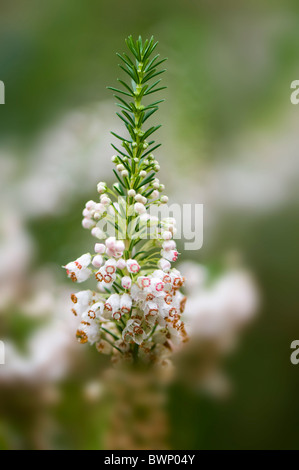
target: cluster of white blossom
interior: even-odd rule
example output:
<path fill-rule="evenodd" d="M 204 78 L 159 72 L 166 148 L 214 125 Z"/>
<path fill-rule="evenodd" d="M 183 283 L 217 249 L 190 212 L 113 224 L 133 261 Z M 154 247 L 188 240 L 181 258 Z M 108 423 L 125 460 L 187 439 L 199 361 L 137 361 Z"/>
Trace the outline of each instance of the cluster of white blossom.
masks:
<path fill-rule="evenodd" d="M 171 263 L 177 260 L 178 254 L 173 236 L 176 231 L 174 219 L 170 217 L 160 220 L 146 212 L 150 204 L 145 196 L 132 189 L 128 189 L 126 198 L 122 197 L 122 202 L 112 202 L 111 196 L 115 199 L 118 195 L 114 187 L 111 191 L 103 181 L 96 186 L 100 196 L 100 202 L 88 201 L 83 211 L 83 227 L 91 230 L 91 234 L 98 239 L 94 247 L 94 254 L 86 253 L 64 267 L 69 278 L 78 283 L 84 282 L 94 275 L 97 283 L 97 290 L 84 290 L 71 296 L 73 303 L 72 312 L 81 320 L 77 332 L 78 342 L 94 344 L 99 352 L 113 355 L 114 362 L 124 359 L 128 361 L 138 358 L 160 363 L 166 360 L 178 344 L 187 340 L 187 335 L 181 316 L 184 310 L 186 298 L 179 290 L 183 285 L 184 279 L 178 270 L 171 267 Z M 154 228 L 154 239 L 146 240 L 126 238 L 118 240 L 116 236 L 110 236 L 98 225 L 99 221 L 108 219 L 116 210 L 118 217 L 134 219 L 138 226 Z M 143 191 L 150 192 L 155 199 L 164 188 L 156 177 Z M 167 203 L 168 197 L 161 198 L 153 201 L 157 204 Z M 125 204 L 125 212 L 121 212 L 120 204 Z M 146 172 L 141 173 L 141 178 L 146 177 Z"/>

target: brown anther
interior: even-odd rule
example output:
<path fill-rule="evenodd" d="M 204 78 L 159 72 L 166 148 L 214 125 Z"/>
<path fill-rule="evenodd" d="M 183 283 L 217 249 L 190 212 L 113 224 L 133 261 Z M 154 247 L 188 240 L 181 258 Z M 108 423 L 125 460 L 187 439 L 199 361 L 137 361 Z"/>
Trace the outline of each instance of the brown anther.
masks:
<path fill-rule="evenodd" d="M 98 271 L 95 275 L 96 279 L 100 282 L 103 281 L 103 275 L 99 272 Z"/>
<path fill-rule="evenodd" d="M 96 315 L 94 311 L 93 310 L 89 310 L 88 313 L 89 318 L 91 319 L 95 319 L 96 317 Z"/>
<path fill-rule="evenodd" d="M 76 337 L 79 343 L 84 344 L 88 341 L 88 339 L 87 334 L 83 331 L 78 329 L 76 333 Z"/>

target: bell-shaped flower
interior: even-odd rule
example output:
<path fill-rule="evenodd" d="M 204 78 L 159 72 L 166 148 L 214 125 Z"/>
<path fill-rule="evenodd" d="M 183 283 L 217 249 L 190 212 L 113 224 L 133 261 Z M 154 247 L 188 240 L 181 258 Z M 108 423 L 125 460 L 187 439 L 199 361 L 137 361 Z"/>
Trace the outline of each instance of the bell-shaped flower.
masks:
<path fill-rule="evenodd" d="M 71 262 L 64 266 L 67 272 L 68 277 L 72 279 L 75 282 L 81 283 L 88 279 L 92 273 L 92 271 L 87 267 L 90 265 L 91 259 L 91 254 L 87 253 L 78 258 L 76 261 Z"/>

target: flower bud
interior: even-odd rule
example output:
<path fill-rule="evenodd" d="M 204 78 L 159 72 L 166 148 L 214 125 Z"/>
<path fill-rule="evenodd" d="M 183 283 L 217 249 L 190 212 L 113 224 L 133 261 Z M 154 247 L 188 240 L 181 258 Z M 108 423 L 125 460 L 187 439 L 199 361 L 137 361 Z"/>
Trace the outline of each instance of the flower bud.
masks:
<path fill-rule="evenodd" d="M 164 231 L 162 234 L 162 238 L 165 240 L 170 240 L 172 237 L 172 233 L 169 231 Z"/>
<path fill-rule="evenodd" d="M 114 249 L 115 248 L 116 238 L 112 236 L 108 238 L 107 238 L 105 242 L 106 247 L 112 249 Z"/>
<path fill-rule="evenodd" d="M 91 210 L 95 208 L 96 203 L 92 200 L 91 200 L 87 202 L 85 206 L 87 208 L 85 209 Z"/>
<path fill-rule="evenodd" d="M 138 202 L 134 204 L 134 209 L 136 213 L 141 214 L 145 213 L 146 212 L 146 208 L 145 208 L 144 204 L 143 204 L 139 202 Z"/>
<path fill-rule="evenodd" d="M 103 263 L 103 259 L 101 255 L 99 254 L 95 256 L 92 261 L 93 266 L 97 268 L 101 267 Z"/>
<path fill-rule="evenodd" d="M 126 261 L 122 258 L 121 258 L 117 260 L 117 264 L 116 265 L 118 269 L 122 270 L 126 268 Z"/>
<path fill-rule="evenodd" d="M 95 252 L 101 254 L 105 253 L 106 248 L 104 244 L 100 243 L 96 243 L 94 249 Z"/>
<path fill-rule="evenodd" d="M 176 248 L 176 244 L 174 240 L 168 240 L 164 242 L 162 246 L 164 250 L 168 251 L 173 250 Z"/>
<path fill-rule="evenodd" d="M 124 276 L 121 281 L 122 287 L 126 289 L 130 289 L 132 284 L 131 278 L 128 276 Z"/>
<path fill-rule="evenodd" d="M 94 227 L 91 232 L 92 236 L 97 237 L 95 238 L 101 239 L 105 238 L 105 235 L 103 231 L 98 227 Z"/>
<path fill-rule="evenodd" d="M 117 240 L 115 244 L 115 250 L 118 252 L 123 252 L 125 249 L 125 245 L 123 241 L 121 240 Z"/>
<path fill-rule="evenodd" d="M 84 218 L 82 221 L 82 224 L 83 228 L 88 229 L 92 229 L 90 228 L 94 227 L 95 223 L 94 221 L 88 218 Z"/>
<path fill-rule="evenodd" d="M 177 260 L 178 256 L 178 252 L 175 250 L 165 251 L 167 250 L 162 250 L 161 252 L 161 256 L 167 260 L 173 262 L 175 262 Z"/>
<path fill-rule="evenodd" d="M 97 185 L 97 189 L 98 193 L 102 194 L 103 193 L 105 192 L 106 188 L 106 183 L 104 182 L 99 182 Z"/>
<path fill-rule="evenodd" d="M 89 209 L 85 208 L 82 213 L 82 215 L 86 218 L 91 218 L 91 213 Z"/>
<path fill-rule="evenodd" d="M 164 271 L 168 271 L 171 267 L 171 265 L 169 261 L 164 258 L 161 258 L 158 263 L 159 268 Z"/>
<path fill-rule="evenodd" d="M 101 199 L 101 203 L 105 205 L 107 205 L 111 203 L 111 199 L 109 197 L 105 196 L 104 195 Z"/>

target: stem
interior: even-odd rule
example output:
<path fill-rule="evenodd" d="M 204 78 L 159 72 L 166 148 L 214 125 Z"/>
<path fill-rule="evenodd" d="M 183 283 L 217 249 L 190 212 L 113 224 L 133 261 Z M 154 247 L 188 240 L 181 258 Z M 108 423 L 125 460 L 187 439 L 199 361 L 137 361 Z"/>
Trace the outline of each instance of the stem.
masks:
<path fill-rule="evenodd" d="M 118 340 L 121 339 L 114 334 L 108 330 L 103 327 L 100 328 L 108 334 L 112 336 L 115 340 Z"/>
<path fill-rule="evenodd" d="M 111 346 L 117 350 L 122 354 L 124 353 L 122 352 L 121 349 L 114 345 L 114 343 L 106 338 L 105 337 L 105 341 L 109 343 Z"/>

